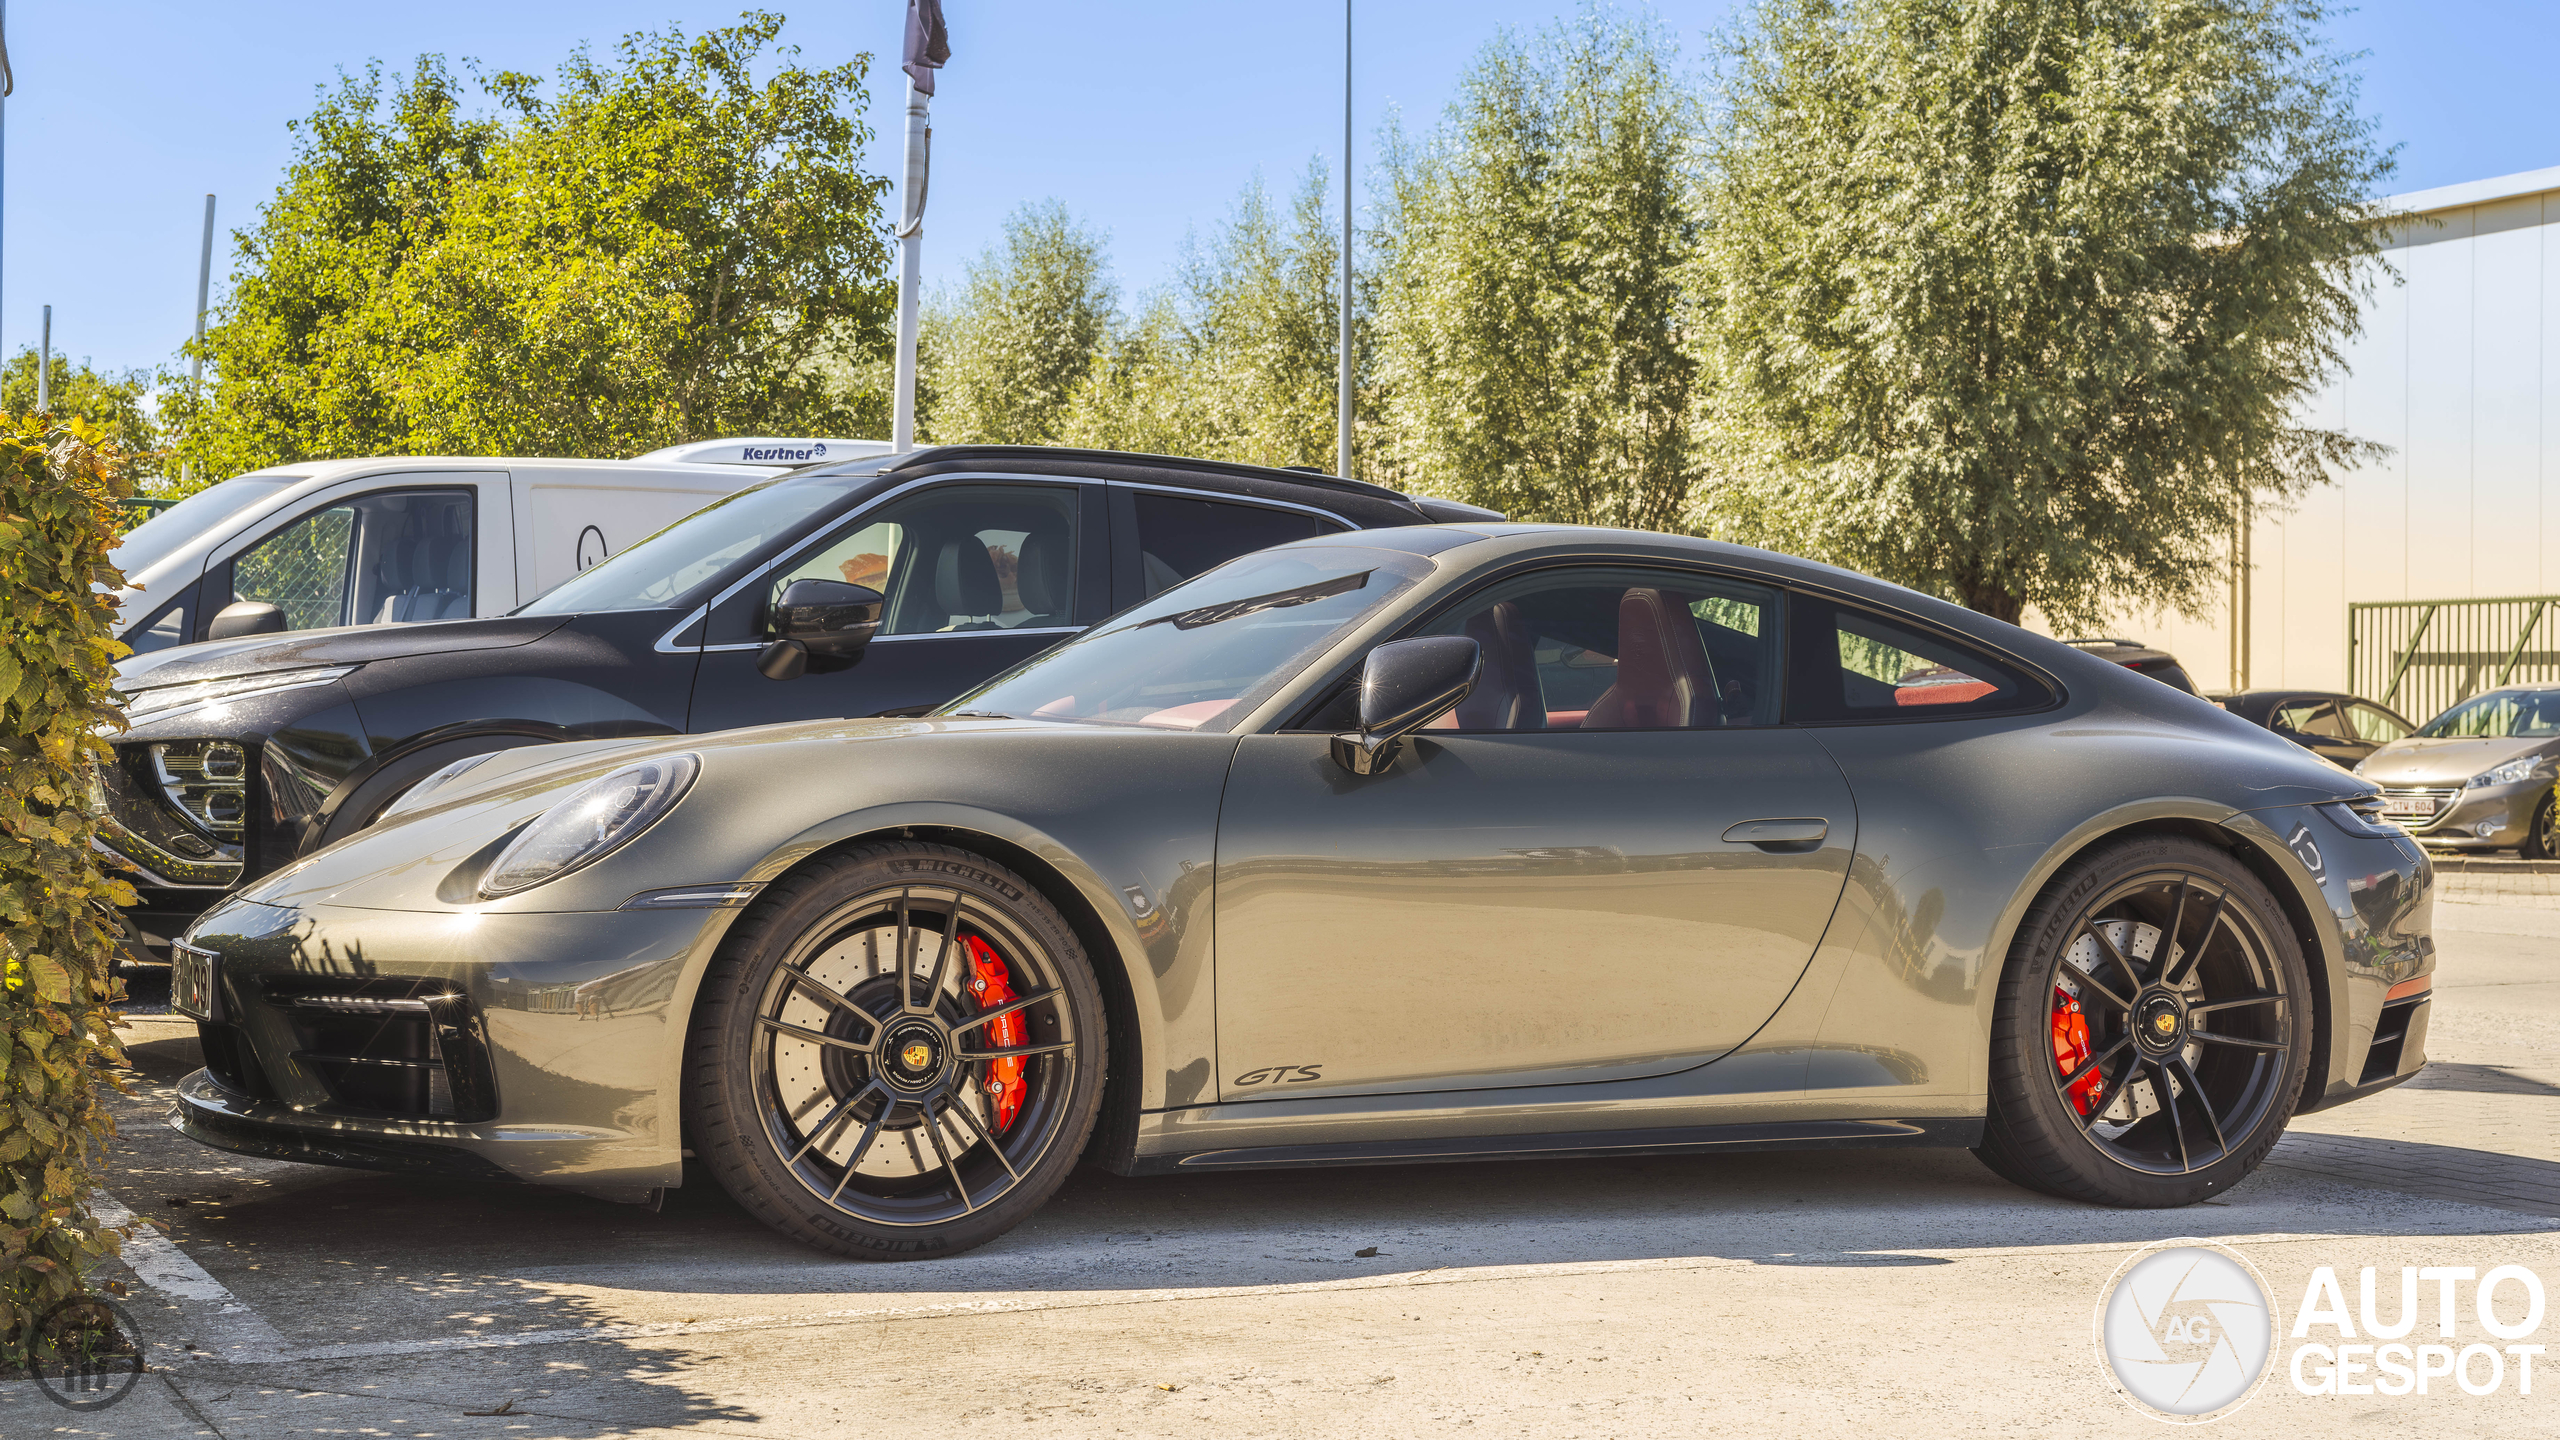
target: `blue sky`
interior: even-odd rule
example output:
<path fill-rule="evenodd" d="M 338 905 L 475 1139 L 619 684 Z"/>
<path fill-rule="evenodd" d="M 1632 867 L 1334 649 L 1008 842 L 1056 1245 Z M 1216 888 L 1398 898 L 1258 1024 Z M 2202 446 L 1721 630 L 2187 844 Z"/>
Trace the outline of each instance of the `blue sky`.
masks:
<path fill-rule="evenodd" d="M 54 305 L 56 348 L 113 368 L 168 362 L 190 326 L 202 194 L 220 195 L 216 286 L 230 257 L 228 234 L 272 194 L 290 150 L 286 121 L 308 112 L 318 87 L 375 56 L 396 68 L 421 51 L 544 73 L 581 40 L 604 50 L 624 31 L 676 23 L 693 32 L 733 20 L 736 4 L 608 4 L 598 0 L 447 0 L 431 5 L 347 4 L 345 0 L 18 0 L 6 32 L 18 90 L 6 103 L 6 210 L 0 217 L 0 349 L 34 343 L 40 304 Z M 935 170 L 925 256 L 929 280 L 946 281 L 994 236 L 1015 204 L 1054 195 L 1108 234 L 1124 295 L 1165 280 L 1188 228 L 1211 225 L 1257 172 L 1284 188 L 1313 156 L 1340 158 L 1342 10 L 1337 0 L 1060 3 L 1056 0 L 947 0 L 955 55 L 935 106 Z M 2560 117 L 2549 103 L 2549 57 L 2560 53 L 2560 7 L 2541 0 L 2380 0 L 2335 22 L 2339 45 L 2366 51 L 2364 105 L 2402 156 L 2391 190 L 2404 191 L 2560 164 Z M 1571 11 L 1569 0 L 1364 0 L 1357 28 L 1357 128 L 1364 150 L 1391 104 L 1418 126 L 1439 113 L 1469 57 L 1501 26 L 1539 27 Z M 904 0 L 845 0 L 799 8 L 771 0 L 812 63 L 868 49 L 880 57 L 871 109 L 874 166 L 894 174 L 903 82 L 893 67 Z M 1735 7 L 1725 0 L 1662 0 L 1652 8 L 1694 57 Z"/>

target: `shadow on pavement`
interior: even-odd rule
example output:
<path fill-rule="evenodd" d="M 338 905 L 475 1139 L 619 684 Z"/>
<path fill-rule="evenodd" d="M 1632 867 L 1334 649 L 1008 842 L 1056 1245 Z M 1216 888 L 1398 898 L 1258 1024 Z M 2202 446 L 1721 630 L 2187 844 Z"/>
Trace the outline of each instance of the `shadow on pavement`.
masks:
<path fill-rule="evenodd" d="M 2560 1085 L 2519 1074 L 2507 1067 L 2431 1060 L 2423 1070 L 2406 1082 L 2404 1088 L 2415 1090 L 2447 1090 L 2533 1097 L 2560 1097 Z"/>

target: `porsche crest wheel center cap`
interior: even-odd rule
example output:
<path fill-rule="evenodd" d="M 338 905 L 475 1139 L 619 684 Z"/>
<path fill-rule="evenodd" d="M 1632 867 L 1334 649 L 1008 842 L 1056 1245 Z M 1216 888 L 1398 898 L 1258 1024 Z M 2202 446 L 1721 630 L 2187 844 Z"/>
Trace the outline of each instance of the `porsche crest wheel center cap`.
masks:
<path fill-rule="evenodd" d="M 901 1026 L 887 1036 L 881 1051 L 887 1062 L 883 1067 L 887 1078 L 894 1084 L 910 1088 L 927 1085 L 941 1073 L 947 1050 L 946 1041 L 930 1027 L 923 1025 Z"/>
<path fill-rule="evenodd" d="M 2156 993 L 2138 1005 L 2135 1026 L 2138 1039 L 2145 1048 L 2155 1051 L 2165 1051 L 2176 1048 L 2184 1041 L 2185 1019 L 2183 1007 L 2177 999 Z"/>

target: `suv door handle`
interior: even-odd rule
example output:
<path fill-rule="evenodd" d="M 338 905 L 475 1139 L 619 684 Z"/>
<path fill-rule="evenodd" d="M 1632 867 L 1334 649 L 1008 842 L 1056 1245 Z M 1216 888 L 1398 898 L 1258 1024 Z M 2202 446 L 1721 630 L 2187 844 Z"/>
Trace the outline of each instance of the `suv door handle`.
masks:
<path fill-rule="evenodd" d="M 1827 821 L 1820 818 L 1773 818 L 1740 822 L 1729 827 L 1721 837 L 1727 843 L 1751 844 L 1766 849 L 1807 847 L 1818 844 L 1827 837 Z"/>

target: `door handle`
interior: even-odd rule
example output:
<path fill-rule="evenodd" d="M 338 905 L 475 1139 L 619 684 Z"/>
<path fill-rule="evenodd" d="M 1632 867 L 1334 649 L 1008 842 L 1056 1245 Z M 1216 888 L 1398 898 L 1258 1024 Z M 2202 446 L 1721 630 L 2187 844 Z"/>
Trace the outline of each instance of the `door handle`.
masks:
<path fill-rule="evenodd" d="M 1727 843 L 1751 844 L 1766 849 L 1800 849 L 1819 844 L 1827 837 L 1827 821 L 1820 818 L 1773 818 L 1740 822 L 1729 827 L 1721 837 Z"/>

